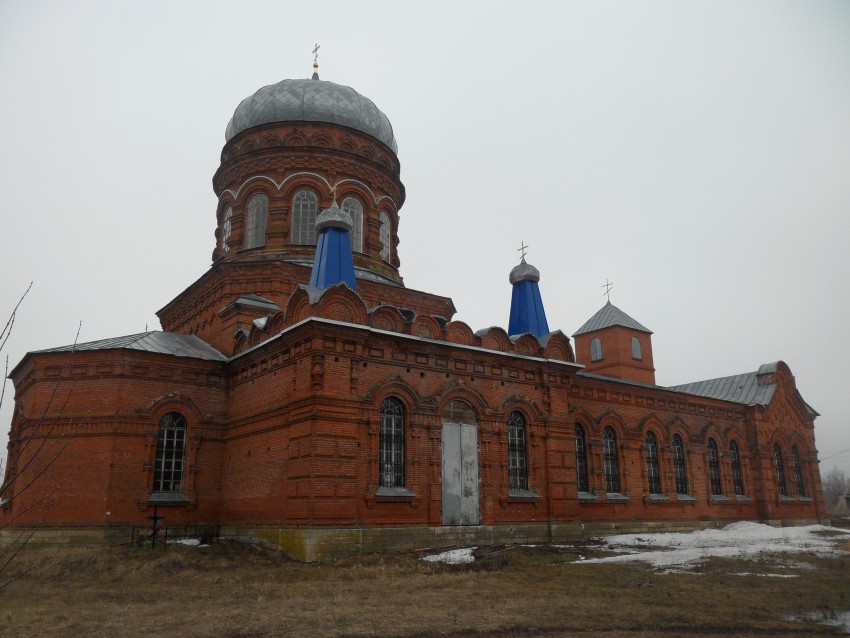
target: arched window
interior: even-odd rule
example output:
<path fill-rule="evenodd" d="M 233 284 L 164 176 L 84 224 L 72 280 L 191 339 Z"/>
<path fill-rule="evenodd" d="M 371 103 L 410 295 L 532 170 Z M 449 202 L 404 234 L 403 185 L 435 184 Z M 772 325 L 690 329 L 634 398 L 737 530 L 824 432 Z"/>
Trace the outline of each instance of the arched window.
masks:
<path fill-rule="evenodd" d="M 221 253 L 222 255 L 228 252 L 229 248 L 228 243 L 232 234 L 232 208 L 228 207 L 225 212 L 222 224 L 221 247 Z"/>
<path fill-rule="evenodd" d="M 174 412 L 169 412 L 161 418 L 158 425 L 157 441 L 154 468 L 153 492 L 171 492 L 178 493 L 182 492 L 186 437 L 186 420 L 181 414 Z"/>
<path fill-rule="evenodd" d="M 681 435 L 675 434 L 672 440 L 672 447 L 674 467 L 675 486 L 677 494 L 688 494 L 688 482 L 686 468 L 685 451 Z"/>
<path fill-rule="evenodd" d="M 343 200 L 342 209 L 351 215 L 353 224 L 353 229 L 350 236 L 351 240 L 351 245 L 352 251 L 358 252 L 362 252 L 363 207 L 357 199 L 352 197 L 347 197 Z"/>
<path fill-rule="evenodd" d="M 245 248 L 252 248 L 264 246 L 266 242 L 266 233 L 269 198 L 264 194 L 258 193 L 249 200 L 248 209 L 248 219 L 245 240 Z"/>
<path fill-rule="evenodd" d="M 777 484 L 780 496 L 788 497 L 788 492 L 787 483 L 782 452 L 780 445 L 777 442 L 773 447 L 773 451 L 775 463 L 775 469 Z"/>
<path fill-rule="evenodd" d="M 648 490 L 650 494 L 661 494 L 662 491 L 661 486 L 659 466 L 657 441 L 654 433 L 650 431 L 645 435 L 645 444 L 647 471 Z"/>
<path fill-rule="evenodd" d="M 591 349 L 591 361 L 598 361 L 603 359 L 603 353 L 601 340 L 598 338 L 593 338 L 590 345 Z"/>
<path fill-rule="evenodd" d="M 379 487 L 404 488 L 405 476 L 404 408 L 401 401 L 393 397 L 389 397 L 382 402 L 380 410 L 380 432 Z"/>
<path fill-rule="evenodd" d="M 603 458 L 607 493 L 620 493 L 620 483 L 618 457 L 616 435 L 612 427 L 606 427 L 603 433 Z"/>
<path fill-rule="evenodd" d="M 382 247 L 380 255 L 383 260 L 389 262 L 391 257 L 391 224 L 389 216 L 384 211 L 380 215 L 381 226 L 380 227 L 380 240 L 382 244 Z"/>
<path fill-rule="evenodd" d="M 523 415 L 518 411 L 511 411 L 508 420 L 508 454 L 509 490 L 528 490 L 527 440 L 526 424 Z"/>
<path fill-rule="evenodd" d="M 792 447 L 792 457 L 794 465 L 794 478 L 796 486 L 796 491 L 798 496 L 802 497 L 806 497 L 806 491 L 802 471 L 800 456 L 796 445 Z"/>
<path fill-rule="evenodd" d="M 291 213 L 291 243 L 298 245 L 315 245 L 317 240 L 315 227 L 318 210 L 318 203 L 317 196 L 312 192 L 305 189 L 296 193 L 293 199 Z"/>
<path fill-rule="evenodd" d="M 738 496 L 742 496 L 745 494 L 742 473 L 742 465 L 739 451 L 736 441 L 731 441 L 729 450 L 730 454 L 731 467 L 734 493 Z"/>
<path fill-rule="evenodd" d="M 720 474 L 718 448 L 714 438 L 709 438 L 707 446 L 710 487 L 712 495 L 722 495 L 722 484 Z"/>
<path fill-rule="evenodd" d="M 641 344 L 639 338 L 635 336 L 631 337 L 632 359 L 641 360 L 642 356 Z"/>
<path fill-rule="evenodd" d="M 586 442 L 584 430 L 580 423 L 575 423 L 576 453 L 577 492 L 589 492 L 587 457 Z"/>

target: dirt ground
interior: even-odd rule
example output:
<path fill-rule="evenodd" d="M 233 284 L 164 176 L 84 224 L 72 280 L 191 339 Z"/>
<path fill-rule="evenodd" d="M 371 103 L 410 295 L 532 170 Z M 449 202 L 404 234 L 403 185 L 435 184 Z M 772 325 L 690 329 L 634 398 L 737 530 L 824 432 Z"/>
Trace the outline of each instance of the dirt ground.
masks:
<path fill-rule="evenodd" d="M 161 636 L 235 638 L 284 636 L 317 638 L 383 636 L 419 638 L 434 636 L 495 637 L 592 635 L 609 637 L 642 636 L 799 636 L 836 635 L 838 629 L 814 622 L 850 611 L 850 556 L 823 558 L 802 554 L 760 563 L 715 559 L 688 573 L 664 573 L 645 565 L 582 565 L 577 556 L 604 556 L 604 549 L 591 543 L 572 547 L 505 547 L 484 549 L 473 565 L 432 564 L 419 560 L 421 553 L 371 555 L 318 564 L 297 564 L 276 551 L 223 541 L 206 548 L 171 546 L 166 551 L 123 547 L 25 548 L 0 574 L 0 616 L 1 636 Z"/>

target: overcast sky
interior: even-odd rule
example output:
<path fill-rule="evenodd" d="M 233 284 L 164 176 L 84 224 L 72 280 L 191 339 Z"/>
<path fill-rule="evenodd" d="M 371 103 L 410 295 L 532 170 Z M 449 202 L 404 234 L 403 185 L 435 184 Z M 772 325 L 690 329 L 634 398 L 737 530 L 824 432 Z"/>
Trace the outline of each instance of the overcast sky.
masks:
<path fill-rule="evenodd" d="M 214 245 L 216 199 L 211 187 L 229 118 L 240 101 L 265 84 L 310 75 L 313 43 L 320 42 L 320 77 L 353 88 L 374 101 L 393 123 L 407 196 L 399 227 L 401 268 L 407 286 L 450 296 L 472 330 L 509 323 L 509 278 L 521 240 L 530 245 L 528 261 L 541 270 L 541 289 L 550 327 L 572 335 L 602 304 L 605 278 L 614 282 L 611 301 L 651 330 L 658 384 L 670 385 L 742 373 L 779 359 L 790 365 L 802 395 L 818 412 L 816 436 L 823 468 L 839 467 L 850 474 L 849 390 L 844 372 L 850 349 L 850 2 L 514 2 L 156 2 L 0 0 L 0 203 L 4 210 L 0 243 L 0 309 L 5 318 L 30 281 L 34 281 L 7 348 L 13 367 L 27 351 L 72 343 L 81 320 L 80 342 L 160 328 L 155 313 L 207 270 Z M 11 409 L 10 389 L 0 417 L 0 445 L 4 456 Z"/>

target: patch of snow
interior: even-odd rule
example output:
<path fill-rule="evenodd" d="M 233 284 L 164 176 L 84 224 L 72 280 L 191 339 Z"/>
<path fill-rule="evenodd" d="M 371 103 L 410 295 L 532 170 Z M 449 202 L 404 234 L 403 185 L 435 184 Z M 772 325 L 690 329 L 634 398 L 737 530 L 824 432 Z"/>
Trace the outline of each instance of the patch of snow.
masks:
<path fill-rule="evenodd" d="M 582 563 L 620 563 L 640 561 L 649 563 L 660 568 L 687 568 L 700 563 L 711 557 L 722 557 L 740 559 L 749 559 L 763 555 L 804 552 L 822 556 L 840 553 L 835 544 L 848 540 L 850 531 L 819 525 L 777 528 L 767 525 L 746 521 L 733 523 L 721 529 L 708 529 L 685 533 L 653 533 L 617 535 L 598 539 L 609 548 L 622 553 L 616 556 L 586 560 Z M 830 532 L 829 537 L 820 533 Z"/>
<path fill-rule="evenodd" d="M 728 574 L 734 576 L 750 576 L 765 577 L 788 578 L 795 578 L 800 576 L 793 574 L 777 574 L 763 573 L 741 572 L 735 572 Z"/>
<path fill-rule="evenodd" d="M 471 563 L 475 560 L 473 553 L 477 547 L 466 548 L 451 550 L 437 554 L 422 557 L 421 560 L 428 562 L 439 562 L 447 564 L 462 564 Z"/>
<path fill-rule="evenodd" d="M 187 538 L 181 539 L 168 539 L 167 544 L 179 544 L 189 546 L 197 547 L 201 545 L 199 539 Z"/>

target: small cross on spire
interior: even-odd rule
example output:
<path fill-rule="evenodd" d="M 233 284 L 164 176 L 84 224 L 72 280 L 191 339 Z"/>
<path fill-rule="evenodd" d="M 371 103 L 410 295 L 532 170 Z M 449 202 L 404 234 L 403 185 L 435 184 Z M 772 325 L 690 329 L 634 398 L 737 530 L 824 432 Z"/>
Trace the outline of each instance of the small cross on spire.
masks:
<path fill-rule="evenodd" d="M 608 301 L 610 304 L 610 291 L 613 287 L 613 282 L 609 282 L 607 278 L 606 279 L 606 283 L 601 287 L 605 288 L 605 292 L 603 294 L 607 296 Z"/>
<path fill-rule="evenodd" d="M 316 43 L 312 52 L 314 56 L 313 66 L 313 70 L 312 79 L 317 80 L 319 79 L 318 72 L 318 51 L 320 48 L 320 44 Z"/>
<path fill-rule="evenodd" d="M 530 246 L 523 244 L 525 243 L 521 241 L 521 248 L 517 249 L 517 253 L 521 251 L 521 261 L 524 262 L 526 254 L 526 249 Z"/>

